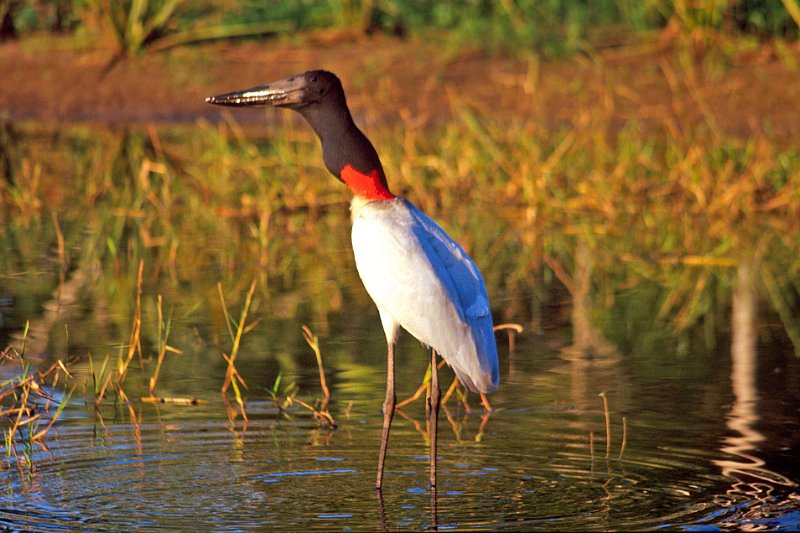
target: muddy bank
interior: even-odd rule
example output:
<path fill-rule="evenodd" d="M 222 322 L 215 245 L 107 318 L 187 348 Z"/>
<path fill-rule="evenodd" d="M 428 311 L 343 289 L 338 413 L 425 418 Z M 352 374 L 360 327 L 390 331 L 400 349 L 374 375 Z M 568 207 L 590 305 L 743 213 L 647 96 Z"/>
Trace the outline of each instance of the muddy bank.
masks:
<path fill-rule="evenodd" d="M 117 123 L 178 122 L 220 118 L 220 110 L 204 103 L 206 95 L 254 85 L 311 68 L 325 68 L 341 75 L 352 107 L 362 122 L 407 120 L 414 125 L 449 119 L 454 107 L 468 106 L 502 120 L 529 120 L 551 125 L 599 113 L 617 125 L 631 119 L 661 123 L 665 115 L 689 124 L 710 121 L 723 131 L 735 134 L 766 132 L 769 136 L 784 138 L 800 135 L 800 58 L 800 46 L 782 47 L 779 54 L 769 43 L 756 50 L 701 61 L 698 55 L 681 54 L 674 40 L 662 38 L 642 47 L 604 50 L 594 56 L 542 62 L 476 52 L 447 54 L 441 45 L 419 40 L 376 36 L 359 39 L 297 45 L 278 40 L 234 44 L 221 42 L 175 49 L 117 63 L 109 69 L 109 50 L 78 51 L 65 40 L 3 43 L 0 47 L 0 118 L 12 121 L 24 120 L 66 122 L 96 121 Z M 236 120 L 260 121 L 264 115 L 239 113 Z"/>

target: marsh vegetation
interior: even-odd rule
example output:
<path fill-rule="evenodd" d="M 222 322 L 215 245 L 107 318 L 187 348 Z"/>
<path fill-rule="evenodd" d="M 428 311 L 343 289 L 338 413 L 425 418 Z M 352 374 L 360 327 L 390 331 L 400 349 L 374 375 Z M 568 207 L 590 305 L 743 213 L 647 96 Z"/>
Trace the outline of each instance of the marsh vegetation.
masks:
<path fill-rule="evenodd" d="M 790 1 L 764 4 L 765 16 L 736 19 L 743 34 L 730 37 L 731 14 L 657 2 L 659 17 L 639 14 L 630 3 L 605 1 L 608 27 L 625 22 L 635 43 L 614 42 L 580 16 L 580 2 L 552 12 L 560 33 L 537 42 L 523 4 L 501 2 L 512 36 L 479 52 L 458 48 L 473 31 L 488 31 L 478 14 L 432 12 L 438 23 L 401 16 L 412 3 L 357 3 L 322 28 L 394 29 L 401 18 L 413 32 L 451 22 L 462 40 L 436 60 L 470 81 L 466 69 L 497 61 L 488 83 L 470 92 L 439 71 L 397 82 L 427 96 L 392 112 L 393 91 L 376 65 L 353 80 L 357 115 L 381 154 L 393 191 L 412 199 L 465 247 L 484 273 L 496 323 L 514 325 L 498 334 L 504 387 L 490 398 L 491 409 L 454 387 L 445 410 L 450 429 L 443 439 L 444 488 L 438 506 L 439 525 L 587 528 L 610 529 L 685 524 L 727 526 L 796 524 L 796 461 L 800 396 L 800 150 L 793 138 L 791 82 L 784 101 L 764 102 L 764 112 L 780 125 L 736 118 L 704 83 L 715 79 L 732 99 L 749 81 L 734 73 L 740 57 L 763 49 L 784 74 L 797 78 L 797 53 Z M 419 401 L 399 410 L 398 459 L 388 473 L 403 481 L 386 493 L 386 507 L 362 500 L 371 481 L 383 383 L 384 346 L 377 316 L 357 277 L 351 256 L 347 191 L 321 169 L 318 141 L 304 125 L 274 113 L 257 111 L 250 115 L 203 115 L 181 123 L 4 121 L 0 126 L 0 324 L 4 485 L 9 502 L 0 517 L 11 524 L 74 524 L 86 514 L 105 527 L 124 528 L 154 520 L 249 528 L 268 523 L 307 527 L 431 525 L 418 441 L 427 439 Z M 138 57 L 178 39 L 183 2 L 132 3 L 115 15 L 89 4 L 119 22 L 110 81 Z M 397 382 L 401 398 L 417 391 L 426 374 L 423 349 L 406 338 Z M 554 84 L 570 78 L 546 60 L 579 50 L 571 64 L 583 74 L 563 89 L 579 97 L 549 107 Z M 609 69 L 603 45 L 616 56 L 645 54 L 641 85 Z M 310 28 L 332 16 L 309 8 L 303 19 L 236 21 Z M 226 510 L 222 518 L 195 514 L 179 502 L 195 497 Z M 657 73 L 659 106 L 649 106 L 643 90 Z M 286 494 L 318 495 L 314 512 Z M 138 515 L 121 516 L 118 511 L 134 501 L 145 502 Z M 754 24 L 774 39 L 755 48 Z M 670 37 L 666 46 L 649 37 L 654 29 Z M 521 54 L 514 38 L 537 45 Z M 345 65 L 353 46 L 330 62 Z M 81 496 L 65 489 L 85 479 Z M 319 497 L 320 479 L 335 489 Z M 326 44 L 312 53 L 334 56 Z M 188 54 L 166 59 L 174 68 Z M 19 11 L 15 27 L 26 36 Z M 150 5 L 136 15 L 131 5 Z"/>

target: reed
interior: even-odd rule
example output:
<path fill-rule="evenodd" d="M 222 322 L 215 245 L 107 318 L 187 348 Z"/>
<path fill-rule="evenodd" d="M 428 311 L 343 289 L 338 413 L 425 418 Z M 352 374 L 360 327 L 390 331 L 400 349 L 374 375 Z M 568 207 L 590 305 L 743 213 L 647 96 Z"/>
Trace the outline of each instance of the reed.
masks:
<path fill-rule="evenodd" d="M 117 367 L 118 377 L 117 382 L 122 383 L 125 379 L 130 364 L 137 353 L 141 364 L 142 358 L 141 338 L 142 318 L 142 307 L 141 305 L 144 261 L 139 261 L 136 289 L 136 296 L 134 313 L 129 342 L 128 343 L 127 354 L 125 358 L 119 358 Z"/>
<path fill-rule="evenodd" d="M 293 404 L 295 398 L 299 390 L 299 389 L 294 383 L 285 389 L 282 393 L 280 387 L 282 380 L 282 373 L 278 373 L 272 387 L 267 390 L 279 413 L 289 419 L 289 416 L 286 409 Z"/>
<path fill-rule="evenodd" d="M 607 397 L 605 391 L 598 394 L 602 399 L 603 401 L 604 417 L 605 421 L 606 445 L 606 459 L 608 459 L 610 455 L 611 443 L 611 427 L 610 416 Z"/>
<path fill-rule="evenodd" d="M 597 395 L 602 398 L 603 404 L 603 414 L 605 430 L 605 438 L 606 448 L 605 459 L 607 462 L 610 458 L 612 442 L 611 433 L 611 417 L 608 399 L 606 392 L 601 392 Z M 622 460 L 627 446 L 628 436 L 628 430 L 627 417 L 622 417 L 622 434 L 619 453 L 617 457 L 618 462 Z M 594 450 L 594 431 L 590 431 L 589 436 L 589 450 L 591 461 L 594 462 L 595 455 Z"/>
<path fill-rule="evenodd" d="M 71 376 L 64 362 L 59 359 L 44 370 L 34 370 L 22 354 L 12 347 L 8 347 L 0 353 L 0 365 L 16 368 L 15 376 L 0 384 L 0 423 L 3 429 L 6 461 L 6 465 L 10 467 L 13 459 L 18 466 L 29 471 L 35 467 L 33 460 L 34 446 L 49 452 L 45 437 L 57 421 L 71 398 L 76 387 L 68 388 L 67 381 Z"/>
<path fill-rule="evenodd" d="M 508 349 L 510 354 L 513 354 L 515 347 L 515 343 L 516 335 L 520 334 L 524 331 L 524 327 L 522 325 L 514 323 L 502 323 L 494 326 L 494 331 L 506 331 L 507 333 L 508 344 L 509 348 Z"/>
<path fill-rule="evenodd" d="M 158 352 L 156 365 L 152 375 L 149 380 L 149 393 L 152 398 L 156 387 L 162 365 L 167 353 L 170 352 L 179 355 L 183 353 L 180 349 L 170 346 L 167 342 L 169 337 L 171 322 L 171 316 L 164 320 L 162 306 L 162 296 L 159 294 L 157 298 L 157 308 L 158 332 L 157 336 L 158 342 Z"/>
<path fill-rule="evenodd" d="M 101 406 L 106 399 L 108 391 L 114 391 L 114 406 L 127 408 L 132 423 L 136 424 L 137 417 L 133 406 L 124 388 L 124 383 L 128 373 L 130 365 L 136 355 L 139 355 L 140 366 L 143 367 L 141 341 L 142 315 L 141 299 L 142 299 L 144 262 L 140 259 L 137 272 L 135 304 L 127 347 L 124 345 L 120 345 L 115 367 L 113 369 L 108 366 L 109 356 L 105 357 L 103 363 L 96 373 L 94 366 L 94 362 L 91 354 L 88 355 L 89 361 L 90 377 L 93 385 L 95 413 L 102 423 Z"/>
<path fill-rule="evenodd" d="M 331 399 L 331 394 L 327 384 L 318 337 L 306 326 L 302 325 L 302 332 L 305 340 L 314 353 L 318 368 L 320 385 L 323 395 L 317 406 L 313 406 L 295 397 L 294 400 L 307 409 L 311 410 L 315 419 L 326 424 L 333 430 L 337 427 L 335 421 L 328 408 L 329 403 Z"/>
<path fill-rule="evenodd" d="M 248 325 L 246 324 L 257 282 L 253 280 L 247 293 L 238 323 L 229 313 L 226 305 L 221 283 L 217 284 L 221 304 L 232 343 L 230 355 L 223 352 L 222 356 L 228 364 L 221 389 L 222 398 L 227 402 L 227 391 L 229 387 L 233 389 L 235 402 L 238 406 L 238 412 L 244 420 L 246 426 L 248 420 L 243 397 L 240 386 L 247 390 L 247 384 L 236 368 L 235 362 L 240 347 L 242 336 L 253 328 L 257 322 Z"/>

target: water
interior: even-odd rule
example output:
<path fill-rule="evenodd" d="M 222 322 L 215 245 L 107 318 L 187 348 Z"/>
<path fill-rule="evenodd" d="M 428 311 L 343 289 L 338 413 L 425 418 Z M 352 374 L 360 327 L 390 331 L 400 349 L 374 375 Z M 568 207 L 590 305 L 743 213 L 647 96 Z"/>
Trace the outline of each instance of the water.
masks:
<path fill-rule="evenodd" d="M 718 269 L 713 272 L 734 295 L 708 310 L 700 326 L 679 332 L 656 318 L 662 293 L 651 284 L 612 284 L 602 263 L 594 264 L 595 294 L 614 294 L 614 304 L 589 306 L 597 330 L 580 318 L 586 302 L 551 287 L 542 307 L 520 305 L 534 289 L 503 290 L 504 266 L 482 264 L 498 322 L 514 318 L 526 327 L 511 343 L 500 331 L 501 388 L 489 398 L 494 411 L 488 413 L 474 394 L 467 397 L 469 410 L 453 395 L 442 410 L 439 426 L 439 485 L 434 495 L 428 485 L 428 450 L 422 399 L 407 406 L 394 419 L 382 496 L 374 490 L 385 376 L 385 346 L 377 314 L 355 275 L 348 247 L 347 205 L 334 202 L 319 211 L 275 210 L 268 225 L 240 190 L 231 196 L 240 214 L 226 218 L 214 204 L 216 228 L 202 228 L 203 204 L 181 186 L 178 172 L 143 189 L 96 181 L 103 193 L 85 186 L 77 200 L 58 199 L 65 191 L 50 190 L 56 216 L 24 210 L 38 196 L 17 194 L 2 238 L 7 250 L 0 279 L 2 343 L 17 343 L 29 320 L 25 349 L 37 369 L 69 355 L 75 393 L 41 447 L 18 441 L 0 476 L 0 524 L 18 530 L 232 529 L 333 530 L 505 529 L 510 530 L 793 530 L 800 527 L 800 361 L 771 313 L 756 314 L 748 270 Z M 249 282 L 268 272 L 255 294 L 235 366 L 246 382 L 246 423 L 223 402 L 220 393 L 231 345 L 216 285 L 220 282 L 230 314 L 238 319 Z M 112 391 L 95 411 L 92 377 L 107 358 L 112 369 L 127 346 L 135 314 L 138 258 L 145 259 L 141 303 L 143 363 L 136 357 L 122 386 L 131 403 L 119 402 Z M 268 392 L 272 388 L 313 405 L 321 396 L 317 364 L 300 331 L 305 323 L 319 336 L 337 429 L 318 422 L 299 402 L 280 412 Z M 398 398 L 411 396 L 425 375 L 426 352 L 408 335 L 398 344 Z M 162 337 L 182 354 L 167 352 L 154 393 L 160 398 L 202 401 L 196 405 L 144 402 Z M 53 220 L 64 234 L 65 251 L 59 251 Z M 513 241 L 514 227 L 492 237 Z M 444 369 L 439 381 L 448 388 L 453 375 Z M 0 382 L 18 372 L 4 364 Z M 158 329 L 158 295 L 162 298 L 162 331 Z M 608 402 L 608 432 L 602 392 Z M 192 244 L 193 231 L 206 240 Z M 87 195 L 100 199 L 86 208 Z"/>
<path fill-rule="evenodd" d="M 5 471 L 0 521 L 14 528 L 47 529 L 125 530 L 133 528 L 204 529 L 427 529 L 435 524 L 440 528 L 598 530 L 671 528 L 792 529 L 798 526 L 797 397 L 774 398 L 768 391 L 794 385 L 785 379 L 798 373 L 797 361 L 785 358 L 781 367 L 760 367 L 759 401 L 744 406 L 732 393 L 729 364 L 719 356 L 713 380 L 681 378 L 680 362 L 670 359 L 661 366 L 658 379 L 641 379 L 632 365 L 565 360 L 558 351 L 541 349 L 543 339 L 533 335 L 518 344 L 511 359 L 504 353 L 503 387 L 490 398 L 496 412 L 485 413 L 471 397 L 472 414 L 451 399 L 440 420 L 439 481 L 434 514 L 427 479 L 428 463 L 422 403 L 411 404 L 395 419 L 382 502 L 373 490 L 380 425 L 381 381 L 379 357 L 367 357 L 375 365 L 366 393 L 351 392 L 364 384 L 333 356 L 328 358 L 337 429 L 321 428 L 304 409 L 291 408 L 287 420 L 262 393 L 253 392 L 247 406 L 249 425 L 229 424 L 223 404 L 202 380 L 184 387 L 212 401 L 203 406 L 138 405 L 139 424 L 107 417 L 104 427 L 80 401 L 74 402 L 48 442 L 50 452 L 35 452 L 35 470 L 21 474 L 13 466 Z M 400 373 L 402 393 L 410 394 L 424 372 L 422 349 L 405 350 L 399 359 L 417 369 Z M 607 456 L 601 389 L 610 401 L 611 445 Z M 311 384 L 312 367 L 296 379 Z M 625 450 L 621 450 L 623 436 L 622 417 L 626 420 Z M 261 380 L 250 374 L 251 387 Z"/>

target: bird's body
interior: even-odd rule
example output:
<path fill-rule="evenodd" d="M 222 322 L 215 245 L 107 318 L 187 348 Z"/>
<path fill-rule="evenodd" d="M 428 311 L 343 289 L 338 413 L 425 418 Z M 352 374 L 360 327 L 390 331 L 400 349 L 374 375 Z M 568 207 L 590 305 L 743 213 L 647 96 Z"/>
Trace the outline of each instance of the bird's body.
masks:
<path fill-rule="evenodd" d="M 480 272 L 463 249 L 432 220 L 408 201 L 399 197 L 389 200 L 363 202 L 357 197 L 353 204 L 352 242 L 357 269 L 366 289 L 378 308 L 388 343 L 395 343 L 399 326 L 442 356 L 465 386 L 476 392 L 489 392 L 495 389 L 499 381 L 496 349 L 488 298 Z"/>
<path fill-rule="evenodd" d="M 357 269 L 367 291 L 377 306 L 387 341 L 387 389 L 383 406 L 384 418 L 376 488 L 381 488 L 390 427 L 396 404 L 394 388 L 394 347 L 401 327 L 431 348 L 431 390 L 429 409 L 431 424 L 431 485 L 436 486 L 436 427 L 439 394 L 435 355 L 439 352 L 465 386 L 476 392 L 492 392 L 499 383 L 498 361 L 488 297 L 483 279 L 478 269 L 463 249 L 438 225 L 408 201 L 390 193 L 381 163 L 373 146 L 353 122 L 340 81 L 334 74 L 324 71 L 311 71 L 262 86 L 208 98 L 206 102 L 223 105 L 287 107 L 301 113 L 321 140 L 325 167 L 352 190 L 352 241 Z"/>

